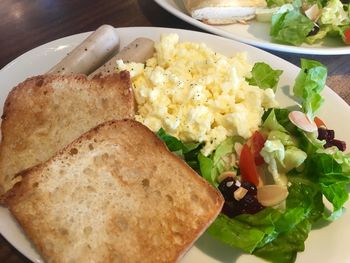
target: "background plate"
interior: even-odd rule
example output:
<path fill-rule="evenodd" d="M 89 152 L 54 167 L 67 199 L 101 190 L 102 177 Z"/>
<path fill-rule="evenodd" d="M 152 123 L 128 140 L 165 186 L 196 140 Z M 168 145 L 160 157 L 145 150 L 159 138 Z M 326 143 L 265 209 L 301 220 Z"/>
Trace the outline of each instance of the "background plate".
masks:
<path fill-rule="evenodd" d="M 229 56 L 237 52 L 247 52 L 249 61 L 252 63 L 263 60 L 275 69 L 281 69 L 285 72 L 281 75 L 277 97 L 282 107 L 296 104 L 289 92 L 289 86 L 293 85 L 295 77 L 299 73 L 299 68 L 277 57 L 259 49 L 231 40 L 208 34 L 176 29 L 135 27 L 137 28 L 122 28 L 116 29 L 121 39 L 121 48 L 137 37 L 147 37 L 158 41 L 161 34 L 176 33 L 180 35 L 180 41 L 203 42 L 215 50 Z M 89 33 L 83 33 L 56 40 L 36 48 L 19 57 L 0 70 L 0 105 L 3 105 L 9 91 L 16 85 L 27 77 L 44 73 L 63 58 L 67 53 L 86 38 Z M 337 221 L 327 226 L 318 226 L 311 233 L 306 242 L 306 251 L 298 255 L 297 262 L 333 262 L 350 262 L 350 251 L 347 246 L 350 242 L 350 212 L 348 212 Z M 253 256 L 244 254 L 221 243 L 204 234 L 195 244 L 182 260 L 182 263 L 202 262 L 200 263 L 219 262 L 257 263 L 264 261 Z M 350 125 L 343 125 L 350 115 L 350 107 L 337 95 L 330 89 L 326 87 L 323 93 L 326 99 L 319 116 L 327 123 L 328 127 L 336 130 L 337 137 L 346 141 L 350 146 Z M 14 246 L 22 253 L 34 262 L 43 262 L 26 238 L 6 208 L 0 206 L 0 233 Z M 349 201 L 345 207 L 350 208 Z M 2 106 L 0 112 L 2 113 Z"/>
<path fill-rule="evenodd" d="M 312 45 L 304 44 L 300 46 L 294 46 L 272 43 L 269 35 L 270 27 L 270 23 L 262 23 L 254 21 L 250 21 L 247 25 L 240 24 L 224 25 L 220 25 L 214 26 L 203 23 L 191 17 L 187 12 L 183 4 L 182 0 L 153 0 L 169 12 L 181 19 L 191 24 L 209 32 L 225 37 L 262 48 L 278 51 L 302 54 L 319 55 L 337 55 L 350 54 L 350 46 L 346 46 L 340 39 L 334 38 L 327 38 L 322 42 Z"/>

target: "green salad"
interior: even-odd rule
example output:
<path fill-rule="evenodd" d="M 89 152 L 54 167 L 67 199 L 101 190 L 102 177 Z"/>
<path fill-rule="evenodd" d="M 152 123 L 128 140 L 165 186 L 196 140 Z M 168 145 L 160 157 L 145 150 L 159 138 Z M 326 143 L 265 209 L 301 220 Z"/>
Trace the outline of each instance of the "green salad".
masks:
<path fill-rule="evenodd" d="M 305 250 L 304 243 L 314 223 L 320 220 L 334 221 L 344 213 L 344 205 L 348 198 L 347 187 L 350 183 L 350 155 L 345 153 L 345 142 L 337 139 L 334 131 L 325 125 L 316 115 L 324 100 L 320 93 L 324 88 L 328 70 L 317 61 L 302 59 L 301 70 L 296 79 L 293 88 L 293 93 L 299 100 L 300 109 L 296 112 L 286 108 L 276 108 L 267 110 L 263 116 L 261 128 L 247 140 L 237 136 L 227 138 L 207 157 L 201 153 L 202 143 L 184 143 L 160 129 L 157 134 L 166 144 L 170 150 L 183 159 L 195 170 L 212 185 L 220 190 L 225 199 L 225 203 L 221 213 L 207 231 L 213 237 L 227 244 L 271 262 L 281 263 L 294 262 L 298 252 Z M 273 69 L 265 63 L 256 63 L 252 70 L 251 78 L 246 81 L 263 89 L 269 88 L 276 89 L 282 71 Z M 273 20 L 279 19 L 286 21 L 288 13 L 291 18 L 300 14 L 295 10 L 283 15 L 274 15 Z M 312 26 L 305 26 L 305 31 Z"/>
<path fill-rule="evenodd" d="M 257 11 L 257 20 L 263 22 L 271 22 L 270 36 L 274 42 L 298 46 L 304 43 L 311 44 L 322 40 L 327 36 L 338 38 L 345 44 L 350 44 L 350 31 L 349 0 L 267 0 L 267 4 L 268 8 L 263 10 Z"/>

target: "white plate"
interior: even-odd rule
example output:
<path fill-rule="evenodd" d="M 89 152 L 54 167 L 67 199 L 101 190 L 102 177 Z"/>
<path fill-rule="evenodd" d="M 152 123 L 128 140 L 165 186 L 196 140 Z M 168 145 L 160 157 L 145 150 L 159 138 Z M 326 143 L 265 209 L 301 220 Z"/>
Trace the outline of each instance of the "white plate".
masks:
<path fill-rule="evenodd" d="M 187 12 L 183 4 L 182 0 L 153 0 L 169 12 L 181 19 L 195 26 L 212 33 L 262 48 L 278 51 L 302 54 L 321 55 L 337 55 L 350 54 L 350 46 L 346 46 L 342 41 L 336 38 L 326 38 L 323 42 L 312 45 L 304 44 L 300 46 L 294 46 L 272 43 L 269 35 L 270 27 L 270 23 L 262 23 L 254 21 L 250 21 L 247 25 L 240 24 L 224 25 L 220 25 L 214 26 L 203 23 L 191 17 Z"/>
<path fill-rule="evenodd" d="M 281 69 L 285 72 L 281 76 L 280 84 L 281 88 L 277 95 L 282 106 L 287 106 L 295 104 L 289 94 L 288 85 L 293 84 L 299 69 L 290 63 L 259 49 L 231 40 L 208 34 L 197 32 L 174 29 L 158 28 L 146 28 L 124 28 L 116 29 L 121 39 L 122 47 L 137 37 L 147 37 L 159 41 L 160 34 L 174 32 L 180 35 L 181 41 L 204 42 L 212 48 L 229 56 L 237 52 L 247 51 L 250 62 L 263 61 L 269 64 L 276 69 Z M 2 106 L 9 90 L 27 77 L 44 73 L 74 47 L 87 37 L 88 33 L 83 33 L 54 41 L 36 48 L 19 57 L 0 70 L 0 104 Z M 299 254 L 297 262 L 350 262 L 350 251 L 347 246 L 350 242 L 350 211 L 339 220 L 325 227 L 312 231 L 306 243 L 306 251 Z M 210 236 L 204 235 L 196 242 L 194 246 L 183 259 L 182 263 L 201 262 L 238 262 L 243 263 L 263 261 L 253 256 L 244 254 L 217 241 L 213 240 Z M 319 115 L 324 119 L 328 126 L 335 129 L 338 138 L 345 139 L 350 146 L 350 125 L 343 124 L 350 114 L 350 107 L 330 89 L 326 87 L 324 94 L 326 101 L 322 110 Z M 0 207 L 0 233 L 17 249 L 34 262 L 43 262 L 27 240 L 14 220 L 10 215 L 7 209 Z M 346 207 L 350 207 L 349 202 Z"/>

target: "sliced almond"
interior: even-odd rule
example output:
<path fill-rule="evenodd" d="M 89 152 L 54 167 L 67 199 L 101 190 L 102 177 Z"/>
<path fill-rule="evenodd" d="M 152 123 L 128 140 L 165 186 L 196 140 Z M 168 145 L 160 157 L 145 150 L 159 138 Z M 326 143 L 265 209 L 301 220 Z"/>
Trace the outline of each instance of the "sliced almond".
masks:
<path fill-rule="evenodd" d="M 234 146 L 235 151 L 237 155 L 237 161 L 238 161 L 243 147 L 244 146 L 240 143 L 235 143 Z"/>
<path fill-rule="evenodd" d="M 311 121 L 305 113 L 298 111 L 291 111 L 288 116 L 290 121 L 296 126 L 301 129 L 308 132 L 313 132 L 317 130 L 317 126 L 314 121 Z"/>
<path fill-rule="evenodd" d="M 231 167 L 236 165 L 236 158 L 235 154 L 228 154 L 222 157 L 222 159 L 223 161 Z"/>
<path fill-rule="evenodd" d="M 315 22 L 317 21 L 321 14 L 321 11 L 317 4 L 315 4 L 313 5 L 305 11 L 305 15 L 311 20 Z"/>
<path fill-rule="evenodd" d="M 286 187 L 278 185 L 264 185 L 266 186 L 259 187 L 257 190 L 257 199 L 261 205 L 269 207 L 277 205 L 286 199 L 288 195 L 288 190 Z"/>
<path fill-rule="evenodd" d="M 242 187 L 239 187 L 238 189 L 234 191 L 234 198 L 238 201 L 240 200 L 247 194 L 248 190 Z"/>
<path fill-rule="evenodd" d="M 226 171 L 219 175 L 218 180 L 219 184 L 220 183 L 224 180 L 229 177 L 235 177 L 236 175 L 236 173 L 232 171 Z"/>

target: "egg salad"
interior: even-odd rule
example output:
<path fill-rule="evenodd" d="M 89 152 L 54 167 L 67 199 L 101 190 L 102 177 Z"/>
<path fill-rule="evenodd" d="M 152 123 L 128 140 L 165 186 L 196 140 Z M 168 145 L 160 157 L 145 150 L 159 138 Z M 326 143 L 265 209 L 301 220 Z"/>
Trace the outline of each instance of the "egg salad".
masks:
<path fill-rule="evenodd" d="M 246 53 L 238 53 L 231 57 L 227 57 L 214 51 L 203 43 L 179 42 L 179 36 L 175 34 L 162 35 L 160 42 L 155 45 L 156 54 L 144 64 L 138 63 L 125 63 L 121 60 L 116 61 L 118 70 L 127 70 L 131 73 L 132 81 L 138 109 L 136 120 L 142 123 L 156 133 L 161 127 L 169 134 L 176 137 L 184 142 L 199 142 L 203 143 L 202 153 L 207 157 L 222 142 L 229 136 L 237 135 L 248 139 L 261 123 L 261 118 L 265 109 L 277 106 L 273 90 L 269 88 L 265 90 L 249 84 L 245 79 L 251 77 L 252 65 L 248 63 Z"/>

